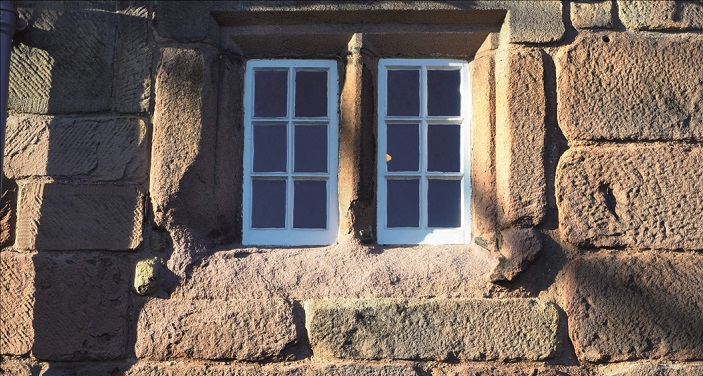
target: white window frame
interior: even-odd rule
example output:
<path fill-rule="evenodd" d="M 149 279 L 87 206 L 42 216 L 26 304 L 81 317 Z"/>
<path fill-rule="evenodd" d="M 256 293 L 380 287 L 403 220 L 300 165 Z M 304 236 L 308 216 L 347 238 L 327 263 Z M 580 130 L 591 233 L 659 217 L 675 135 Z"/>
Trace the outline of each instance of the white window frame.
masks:
<path fill-rule="evenodd" d="M 471 242 L 471 190 L 470 173 L 471 169 L 470 144 L 471 94 L 470 88 L 469 62 L 461 60 L 439 59 L 381 59 L 379 63 L 378 108 L 377 197 L 377 243 L 382 244 L 467 244 Z M 428 176 L 450 176 L 461 179 L 461 226 L 457 228 L 428 228 L 427 223 L 427 180 Z M 387 189 L 386 178 L 393 176 L 411 176 L 420 178 L 420 228 L 387 228 Z M 419 173 L 388 172 L 386 159 L 387 149 L 387 122 L 411 121 L 420 123 L 420 169 Z M 427 172 L 427 122 L 459 124 L 461 137 L 460 146 L 460 169 L 458 173 L 445 173 Z M 460 67 L 461 75 L 461 115 L 456 117 L 427 116 L 427 69 L 454 69 Z M 420 70 L 420 116 L 387 116 L 387 70 L 392 69 L 407 69 L 416 68 Z"/>
<path fill-rule="evenodd" d="M 338 160 L 339 82 L 337 62 L 333 60 L 251 60 L 246 63 L 244 102 L 244 141 L 243 164 L 244 175 L 243 194 L 243 220 L 242 245 L 280 246 L 327 245 L 334 244 L 337 240 L 339 224 L 337 188 Z M 286 177 L 286 213 L 285 228 L 252 228 L 252 180 L 256 177 Z M 327 225 L 325 229 L 311 229 L 293 228 L 293 177 L 301 179 L 327 180 Z M 276 122 L 287 123 L 287 173 L 253 172 L 253 159 L 254 155 L 253 132 L 254 124 L 259 122 L 264 123 Z M 293 173 L 294 157 L 295 123 L 319 123 L 328 125 L 327 173 Z M 287 116 L 276 118 L 253 118 L 254 94 L 254 70 L 288 68 Z M 327 118 L 294 118 L 295 99 L 294 95 L 295 81 L 294 70 L 326 70 L 328 74 L 328 99 Z"/>

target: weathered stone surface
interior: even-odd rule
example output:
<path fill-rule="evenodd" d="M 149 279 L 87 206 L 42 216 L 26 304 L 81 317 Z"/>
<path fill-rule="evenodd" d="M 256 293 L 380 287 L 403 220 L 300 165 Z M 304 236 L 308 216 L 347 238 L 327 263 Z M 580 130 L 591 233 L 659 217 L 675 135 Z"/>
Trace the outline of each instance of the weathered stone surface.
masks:
<path fill-rule="evenodd" d="M 599 374 L 605 376 L 698 376 L 703 375 L 703 364 L 699 363 L 665 364 L 638 362 L 640 363 L 628 363 L 605 366 L 600 370 Z"/>
<path fill-rule="evenodd" d="M 482 362 L 472 362 L 474 363 L 453 364 L 439 363 L 430 367 L 432 376 L 524 376 L 590 376 L 595 375 L 593 371 L 585 367 L 557 365 L 539 365 L 527 363 L 519 363 L 515 364 Z"/>
<path fill-rule="evenodd" d="M 28 322 L 25 327 L 18 327 L 14 335 L 31 346 L 31 352 L 36 358 L 44 360 L 95 360 L 120 358 L 125 355 L 127 339 L 127 314 L 130 274 L 126 261 L 122 256 L 109 254 L 73 252 L 67 253 L 50 252 L 31 255 L 22 254 L 22 263 L 7 264 L 22 274 L 9 274 L 16 281 L 10 284 L 10 288 L 21 289 L 23 298 L 10 304 L 12 325 L 23 325 Z M 7 258 L 7 252 L 2 252 L 3 259 Z"/>
<path fill-rule="evenodd" d="M 703 65 L 699 64 L 699 58 L 703 53 L 703 36 L 692 34 L 654 34 L 623 32 L 619 33 L 581 33 L 575 42 L 559 52 L 556 58 L 558 97 L 558 121 L 566 138 L 570 140 L 703 140 Z"/>
<path fill-rule="evenodd" d="M 562 5 L 560 1 L 523 0 L 525 1 L 505 1 L 498 5 L 509 9 L 507 18 L 504 24 L 504 29 L 507 27 L 509 34 L 509 39 L 510 43 L 542 43 L 555 42 L 561 40 L 565 32 L 565 27 L 562 18 Z"/>
<path fill-rule="evenodd" d="M 95 118 L 29 115 L 15 115 L 9 117 L 7 123 L 7 144 L 4 174 L 13 179 L 47 176 L 80 180 L 105 181 L 116 181 L 142 183 L 146 181 L 148 169 L 148 152 L 146 140 L 147 125 L 144 119 L 135 117 L 101 117 Z"/>
<path fill-rule="evenodd" d="M 495 63 L 492 54 L 475 59 L 472 64 L 471 80 L 472 84 L 472 118 L 471 141 L 471 185 L 472 234 L 474 238 L 478 237 L 488 244 L 494 244 L 497 222 L 495 167 Z"/>
<path fill-rule="evenodd" d="M 703 4 L 699 1 L 683 1 L 665 0 L 653 1 L 631 0 L 618 0 L 619 16 L 622 22 L 628 29 L 647 30 L 666 30 L 689 29 L 703 29 Z"/>
<path fill-rule="evenodd" d="M 664 249 L 703 249 L 703 187 L 703 148 L 687 146 L 646 146 L 631 145 L 623 146 L 579 147 L 570 149 L 561 157 L 557 173 L 556 190 L 561 235 L 567 241 L 578 246 L 647 248 Z"/>
<path fill-rule="evenodd" d="M 16 184 L 14 181 L 0 177 L 2 180 L 2 192 L 0 195 L 0 249 L 12 245 L 14 241 L 17 209 L 17 193 L 18 189 Z"/>
<path fill-rule="evenodd" d="M 299 324 L 294 317 L 292 305 L 282 300 L 184 301 L 154 299 L 149 301 L 142 310 L 139 317 L 135 350 L 137 357 L 155 360 L 163 360 L 183 358 L 255 360 L 284 357 L 283 351 L 288 347 L 296 344 L 299 339 L 297 333 Z"/>
<path fill-rule="evenodd" d="M 143 259 L 138 261 L 135 267 L 134 280 L 134 290 L 140 295 L 147 295 L 155 292 L 157 288 L 158 279 L 161 262 L 158 258 L 151 258 L 149 259 Z"/>
<path fill-rule="evenodd" d="M 509 49 L 500 51 L 496 55 L 496 173 L 499 222 L 501 228 L 507 228 L 513 224 L 536 225 L 541 222 L 546 212 L 546 181 L 544 165 L 546 128 L 546 106 L 543 61 L 541 51 L 537 49 Z"/>
<path fill-rule="evenodd" d="M 144 209 L 143 195 L 136 186 L 98 185 L 80 185 L 57 183 L 25 183 L 20 188 L 16 246 L 22 249 L 53 250 L 126 250 L 135 249 L 142 240 L 142 224 Z"/>
<path fill-rule="evenodd" d="M 384 249 L 358 247 L 342 244 L 334 247 L 307 249 L 277 249 L 273 252 L 249 253 L 260 251 L 255 249 L 248 249 L 217 252 L 193 269 L 188 281 L 177 288 L 172 295 L 186 299 L 256 299 L 277 296 L 296 300 L 315 299 L 331 297 L 482 297 L 489 292 L 490 286 L 486 284 L 486 277 L 495 267 L 499 256 L 475 245 L 468 246 L 429 246 L 406 248 L 397 247 Z"/>
<path fill-rule="evenodd" d="M 28 365 L 19 362 L 6 360 L 0 362 L 0 374 L 7 376 L 32 376 L 32 373 Z"/>
<path fill-rule="evenodd" d="M 117 11 L 117 41 L 115 55 L 115 90 L 114 107 L 117 112 L 126 113 L 142 113 L 148 111 L 151 92 L 152 70 L 152 62 L 153 56 L 151 47 L 149 43 L 149 21 L 150 13 L 146 5 L 140 6 L 127 6 Z"/>
<path fill-rule="evenodd" d="M 492 300 L 485 299 L 467 300 L 427 300 L 367 299 L 357 300 L 334 299 L 306 301 L 306 324 L 314 355 L 325 358 L 377 359 L 466 360 L 542 360 L 555 356 L 558 346 L 558 311 L 553 304 L 530 299 Z"/>
<path fill-rule="evenodd" d="M 2 251 L 0 255 L 0 354 L 24 355 L 30 352 L 33 343 L 34 333 L 32 322 L 33 317 L 35 272 L 31 258 L 31 254 Z"/>
<path fill-rule="evenodd" d="M 95 112 L 111 109 L 113 82 L 113 65 L 116 34 L 116 21 L 114 2 L 88 3 L 79 2 L 67 3 L 34 1 L 19 9 L 19 14 L 21 18 L 29 21 L 30 29 L 22 38 L 22 43 L 11 54 L 10 86 L 8 107 L 21 112 L 40 113 Z"/>
<path fill-rule="evenodd" d="M 497 266 L 490 277 L 492 281 L 506 280 L 510 281 L 522 271 L 526 268 L 528 264 L 536 258 L 542 248 L 542 241 L 540 232 L 535 229 L 513 228 L 501 231 L 500 251 L 501 257 Z"/>
<path fill-rule="evenodd" d="M 272 364 L 263 366 L 250 364 L 236 364 L 226 365 L 171 362 L 167 363 L 139 362 L 128 370 L 125 374 L 131 376 L 258 376 L 411 376 L 420 375 L 413 366 L 405 365 L 384 365 L 359 363 L 347 364 L 343 363 L 333 364 L 296 364 L 286 365 Z"/>
<path fill-rule="evenodd" d="M 629 254 L 618 253 L 593 255 L 577 259 L 567 266 L 561 277 L 562 304 L 569 320 L 569 331 L 576 353 L 581 360 L 590 362 L 619 361 L 641 358 L 654 358 L 672 360 L 690 360 L 703 358 L 703 291 L 700 287 L 703 283 L 703 255 L 692 253 L 661 253 L 650 252 Z"/>
<path fill-rule="evenodd" d="M 580 29 L 597 28 L 613 28 L 613 2 L 610 0 L 605 0 L 603 1 L 586 1 L 588 2 L 575 1 L 571 2 L 570 6 L 571 20 L 573 26 Z"/>

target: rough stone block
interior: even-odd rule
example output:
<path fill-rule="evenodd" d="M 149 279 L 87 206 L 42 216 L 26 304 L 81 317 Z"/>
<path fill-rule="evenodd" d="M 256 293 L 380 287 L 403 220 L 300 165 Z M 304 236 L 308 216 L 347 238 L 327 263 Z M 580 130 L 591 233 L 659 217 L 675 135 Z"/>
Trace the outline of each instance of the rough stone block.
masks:
<path fill-rule="evenodd" d="M 663 364 L 639 362 L 637 363 L 628 363 L 606 366 L 601 369 L 599 374 L 603 376 L 698 376 L 703 375 L 703 363 L 697 363 Z"/>
<path fill-rule="evenodd" d="M 689 29 L 703 29 L 703 5 L 700 1 L 674 0 L 642 1 L 644 0 L 618 0 L 619 16 L 622 22 L 628 29 L 647 30 L 666 30 Z"/>
<path fill-rule="evenodd" d="M 540 232 L 535 229 L 513 228 L 501 231 L 500 251 L 501 255 L 499 262 L 491 276 L 492 281 L 506 280 L 510 281 L 522 271 L 526 268 L 529 263 L 535 259 L 540 252 L 543 244 Z"/>
<path fill-rule="evenodd" d="M 22 355 L 30 352 L 33 343 L 34 335 L 33 319 L 35 272 L 31 254 L 2 251 L 0 255 L 0 354 Z"/>
<path fill-rule="evenodd" d="M 57 178 L 98 181 L 115 181 L 141 183 L 146 181 L 148 169 L 148 153 L 146 140 L 147 126 L 144 119 L 135 117 L 108 117 L 94 118 L 29 115 L 15 115 L 8 118 L 7 127 L 7 145 L 4 171 L 9 178 L 16 179 L 46 176 Z"/>
<path fill-rule="evenodd" d="M 512 224 L 529 225 L 538 225 L 546 213 L 546 174 L 544 166 L 546 127 L 546 104 L 542 52 L 537 49 L 509 49 L 500 51 L 496 55 L 496 174 L 499 223 L 501 228 L 511 227 Z"/>
<path fill-rule="evenodd" d="M 492 55 L 487 55 L 473 60 L 471 74 L 472 90 L 471 175 L 472 201 L 471 205 L 472 217 L 472 236 L 481 237 L 486 243 L 493 243 L 492 239 L 497 227 L 497 218 L 495 168 L 496 168 L 495 153 L 495 63 Z"/>
<path fill-rule="evenodd" d="M 142 240 L 142 222 L 144 214 L 144 196 L 136 186 L 91 185 L 78 185 L 58 183 L 26 183 L 20 187 L 16 246 L 22 249 L 53 250 L 126 250 L 135 249 Z"/>
<path fill-rule="evenodd" d="M 703 358 L 703 288 L 703 255 L 692 253 L 661 253 L 649 252 L 629 254 L 598 254 L 577 259 L 567 266 L 560 277 L 563 303 L 569 322 L 569 331 L 576 353 L 581 360 L 592 362 L 614 362 L 642 358 L 653 358 L 671 360 L 690 360 Z"/>
<path fill-rule="evenodd" d="M 28 365 L 19 362 L 7 360 L 0 362 L 0 374 L 7 376 L 32 376 L 32 373 Z"/>
<path fill-rule="evenodd" d="M 143 113 L 148 111 L 151 92 L 151 79 L 153 55 L 149 40 L 150 28 L 149 30 L 150 13 L 147 6 L 128 6 L 117 11 L 117 40 L 115 62 L 115 91 L 114 106 L 116 111 L 122 113 Z"/>
<path fill-rule="evenodd" d="M 561 40 L 565 32 L 565 28 L 562 17 L 562 1 L 524 0 L 522 1 L 504 1 L 501 5 L 496 4 L 496 8 L 504 7 L 508 9 L 508 13 L 507 18 L 504 24 L 504 28 L 507 27 L 510 43 L 544 43 L 555 42 Z"/>
<path fill-rule="evenodd" d="M 556 59 L 558 96 L 558 121 L 567 140 L 703 140 L 703 65 L 698 62 L 703 54 L 703 36 L 692 34 L 664 34 L 621 32 L 617 33 L 581 33 L 575 42 L 558 53 Z"/>
<path fill-rule="evenodd" d="M 292 305 L 282 300 L 193 301 L 183 301 L 154 299 L 149 301 L 142 310 L 139 317 L 135 349 L 137 357 L 155 360 L 166 360 L 179 358 L 257 360 L 268 358 L 280 358 L 284 349 L 297 343 L 299 339 L 297 335 L 298 325 L 294 317 Z"/>
<path fill-rule="evenodd" d="M 162 363 L 148 362 L 139 362 L 128 370 L 125 374 L 129 376 L 414 376 L 423 374 L 410 365 L 386 365 L 357 363 L 347 364 L 318 364 L 302 363 L 287 365 L 276 364 L 260 365 L 243 363 L 226 365 L 177 362 Z"/>
<path fill-rule="evenodd" d="M 17 205 L 17 193 L 18 189 L 16 184 L 14 181 L 0 177 L 2 180 L 2 192 L 0 196 L 0 249 L 12 245 L 14 241 L 16 223 Z"/>
<path fill-rule="evenodd" d="M 570 11 L 571 15 L 571 21 L 573 26 L 578 29 L 599 28 L 613 28 L 613 2 L 609 0 L 603 1 L 596 1 L 580 2 L 582 1 L 571 2 L 571 7 Z"/>
<path fill-rule="evenodd" d="M 556 196 L 559 209 L 559 221 L 562 238 L 573 244 L 586 247 L 627 247 L 641 249 L 703 249 L 703 187 L 703 148 L 687 146 L 631 146 L 578 147 L 569 150 L 560 158 L 556 180 Z"/>
<path fill-rule="evenodd" d="M 306 325 L 314 354 L 323 358 L 362 359 L 464 360 L 543 360 L 554 356 L 557 352 L 559 339 L 558 330 L 559 320 L 558 311 L 553 304 L 531 299 L 491 300 L 484 299 L 468 300 L 421 300 L 377 299 L 306 301 Z"/>
<path fill-rule="evenodd" d="M 28 3 L 26 7 L 20 7 L 19 12 L 20 17 L 29 21 L 30 29 L 22 38 L 22 44 L 13 50 L 11 57 L 10 83 L 8 107 L 20 112 L 39 113 L 97 112 L 111 110 L 113 83 L 113 65 L 116 34 L 116 20 L 114 3 L 107 2 L 99 3 L 75 2 L 69 3 L 36 1 Z"/>

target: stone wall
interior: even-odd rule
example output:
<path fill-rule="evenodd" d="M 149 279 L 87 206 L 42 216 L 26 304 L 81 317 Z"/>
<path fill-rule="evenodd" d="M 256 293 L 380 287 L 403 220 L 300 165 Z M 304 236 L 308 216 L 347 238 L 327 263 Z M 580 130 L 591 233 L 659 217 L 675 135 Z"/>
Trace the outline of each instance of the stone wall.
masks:
<path fill-rule="evenodd" d="M 703 63 L 703 3 L 696 1 L 606 1 L 248 2 L 19 2 L 21 16 L 31 24 L 13 51 L 0 226 L 0 374 L 34 375 L 703 375 Z M 250 58 L 277 57 L 337 58 L 340 68 L 339 241 L 329 247 L 275 248 L 241 246 L 244 63 Z M 472 243 L 467 245 L 387 247 L 375 244 L 375 84 L 379 57 L 458 57 L 472 62 Z"/>

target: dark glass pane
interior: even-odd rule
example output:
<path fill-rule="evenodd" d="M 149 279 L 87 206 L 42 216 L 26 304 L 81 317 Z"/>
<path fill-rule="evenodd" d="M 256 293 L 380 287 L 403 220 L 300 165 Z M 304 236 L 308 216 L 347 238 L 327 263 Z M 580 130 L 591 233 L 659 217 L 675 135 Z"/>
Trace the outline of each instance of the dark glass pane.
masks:
<path fill-rule="evenodd" d="M 430 124 L 428 127 L 428 138 L 427 142 L 428 152 L 428 171 L 451 172 L 458 172 L 460 169 L 460 125 Z"/>
<path fill-rule="evenodd" d="M 296 72 L 295 91 L 295 117 L 322 117 L 327 116 L 327 72 L 323 71 L 301 71 Z"/>
<path fill-rule="evenodd" d="M 418 116 L 420 107 L 419 98 L 419 70 L 389 70 L 387 77 L 388 84 L 387 97 L 387 112 L 388 116 Z"/>
<path fill-rule="evenodd" d="M 387 180 L 387 227 L 419 227 L 419 179 L 411 180 Z"/>
<path fill-rule="evenodd" d="M 295 143 L 294 147 L 295 155 L 295 172 L 327 172 L 327 125 L 305 125 L 295 127 Z"/>
<path fill-rule="evenodd" d="M 294 209 L 293 228 L 313 228 L 322 229 L 326 228 L 327 216 L 327 198 L 326 181 L 310 181 L 303 180 L 294 182 Z"/>
<path fill-rule="evenodd" d="M 418 171 L 419 161 L 419 128 L 418 124 L 387 124 L 387 153 L 386 158 L 388 171 Z"/>
<path fill-rule="evenodd" d="M 278 124 L 274 125 L 254 125 L 254 172 L 286 172 L 286 166 L 287 147 L 286 128 L 286 124 Z"/>
<path fill-rule="evenodd" d="M 461 107 L 461 97 L 460 88 L 461 76 L 459 70 L 428 70 L 427 75 L 428 96 L 427 103 L 429 116 L 459 116 Z"/>
<path fill-rule="evenodd" d="M 252 228 L 285 228 L 286 203 L 286 180 L 252 180 Z"/>
<path fill-rule="evenodd" d="M 461 226 L 461 180 L 440 180 L 430 179 L 428 182 L 428 227 L 434 227 L 455 228 Z"/>
<path fill-rule="evenodd" d="M 287 71 L 256 70 L 254 74 L 254 117 L 285 117 L 287 113 Z"/>

